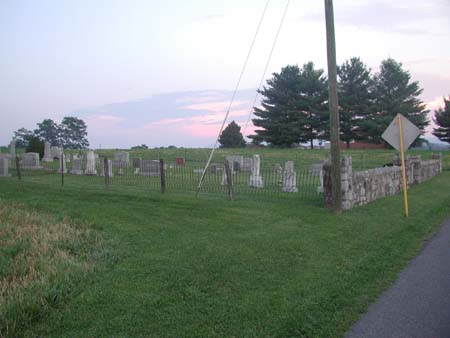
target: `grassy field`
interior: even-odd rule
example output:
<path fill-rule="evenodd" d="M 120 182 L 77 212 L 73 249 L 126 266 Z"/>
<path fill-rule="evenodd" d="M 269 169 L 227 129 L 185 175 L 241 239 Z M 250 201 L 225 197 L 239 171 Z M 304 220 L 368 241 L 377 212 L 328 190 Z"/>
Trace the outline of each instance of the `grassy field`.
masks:
<path fill-rule="evenodd" d="M 396 275 L 417 252 L 424 241 L 450 213 L 450 172 L 444 172 L 430 181 L 410 189 L 410 219 L 403 218 L 401 196 L 388 197 L 338 216 L 331 215 L 324 209 L 319 199 L 270 198 L 266 197 L 242 198 L 230 203 L 222 196 L 201 196 L 197 200 L 191 195 L 173 194 L 163 195 L 147 192 L 129 194 L 125 191 L 94 191 L 67 186 L 47 185 L 38 180 L 19 182 L 15 179 L 0 179 L 0 198 L 10 206 L 19 203 L 34 213 L 52 215 L 57 220 L 66 219 L 75 224 L 88 224 L 102 235 L 113 240 L 117 262 L 106 266 L 93 274 L 83 274 L 70 287 L 70 292 L 43 317 L 30 322 L 32 326 L 23 326 L 18 336 L 63 337 L 338 337 L 343 335 L 365 310 L 370 302 L 395 279 Z"/>

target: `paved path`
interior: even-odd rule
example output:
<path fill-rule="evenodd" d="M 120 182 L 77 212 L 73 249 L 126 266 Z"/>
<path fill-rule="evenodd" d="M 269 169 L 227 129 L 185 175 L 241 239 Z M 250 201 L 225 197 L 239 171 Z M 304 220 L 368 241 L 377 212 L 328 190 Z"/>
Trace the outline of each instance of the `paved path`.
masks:
<path fill-rule="evenodd" d="M 346 337 L 383 338 L 393 337 L 398 338 L 450 338 L 450 219 L 443 226 L 439 232 L 427 243 L 423 249 L 400 274 L 398 279 L 387 291 L 383 293 L 377 301 L 369 307 L 368 312 L 364 315 L 360 319 L 347 334 Z"/>

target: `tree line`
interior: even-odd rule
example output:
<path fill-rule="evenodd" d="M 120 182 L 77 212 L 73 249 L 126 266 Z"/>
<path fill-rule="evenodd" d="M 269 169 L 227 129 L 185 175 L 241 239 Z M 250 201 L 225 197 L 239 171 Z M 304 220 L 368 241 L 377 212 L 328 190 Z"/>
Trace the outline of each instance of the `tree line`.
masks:
<path fill-rule="evenodd" d="M 409 72 L 403 69 L 402 64 L 391 58 L 382 61 L 378 72 L 374 73 L 359 58 L 353 57 L 338 67 L 338 87 L 340 118 L 340 139 L 348 144 L 353 141 L 360 141 L 370 143 L 382 143 L 381 135 L 397 113 L 401 113 L 414 123 L 423 133 L 430 122 L 428 118 L 429 111 L 419 97 L 423 90 L 417 81 L 412 81 Z M 273 73 L 273 76 L 259 92 L 262 96 L 261 107 L 254 107 L 254 125 L 261 128 L 248 137 L 256 144 L 264 142 L 273 146 L 286 147 L 301 143 L 309 143 L 313 148 L 313 140 L 329 140 L 328 81 L 323 69 L 316 69 L 313 62 L 309 62 L 300 67 L 294 64 L 283 67 L 280 73 Z M 435 122 L 441 127 L 433 133 L 442 140 L 448 142 L 450 135 L 449 111 L 450 103 L 446 101 L 446 108 L 435 115 Z"/>
<path fill-rule="evenodd" d="M 63 147 L 65 149 L 86 149 L 89 145 L 87 138 L 87 124 L 82 120 L 75 117 L 64 117 L 59 125 L 51 119 L 44 119 L 41 123 L 37 123 L 37 128 L 33 131 L 29 130 L 25 128 L 21 128 L 14 132 L 13 140 L 18 148 L 27 148 L 31 143 L 35 147 L 36 144 L 48 142 L 53 146 Z"/>

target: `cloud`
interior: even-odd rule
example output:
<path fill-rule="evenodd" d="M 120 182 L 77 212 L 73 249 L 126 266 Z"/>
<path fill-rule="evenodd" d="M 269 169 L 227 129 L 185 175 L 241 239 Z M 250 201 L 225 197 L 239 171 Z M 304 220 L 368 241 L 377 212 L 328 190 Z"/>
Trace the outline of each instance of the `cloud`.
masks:
<path fill-rule="evenodd" d="M 433 31 L 427 23 L 441 20 L 446 23 L 446 14 L 449 6 L 447 1 L 441 1 L 437 0 L 433 1 L 417 0 L 406 1 L 400 0 L 378 0 L 376 1 L 361 1 L 338 5 L 335 6 L 335 18 L 336 24 L 389 33 L 395 33 L 407 35 L 441 35 L 441 32 Z M 301 21 L 324 21 L 323 12 L 305 15 L 301 17 Z"/>
<path fill-rule="evenodd" d="M 86 119 L 93 123 L 97 122 L 102 123 L 117 123 L 121 122 L 125 120 L 125 118 L 120 116 L 106 115 L 91 115 L 93 116 L 88 116 Z"/>
<path fill-rule="evenodd" d="M 194 20 L 194 21 L 201 22 L 206 22 L 218 20 L 222 19 L 226 16 L 222 14 L 208 14 L 210 15 L 197 16 Z"/>

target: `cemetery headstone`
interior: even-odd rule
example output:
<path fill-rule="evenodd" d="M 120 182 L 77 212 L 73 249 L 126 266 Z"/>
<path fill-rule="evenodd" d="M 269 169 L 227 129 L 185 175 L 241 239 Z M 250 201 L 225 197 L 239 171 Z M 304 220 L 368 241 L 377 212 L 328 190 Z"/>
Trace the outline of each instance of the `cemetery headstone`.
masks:
<path fill-rule="evenodd" d="M 8 158 L 4 156 L 0 156 L 0 177 L 8 177 L 9 175 L 8 170 L 8 166 L 9 162 Z"/>
<path fill-rule="evenodd" d="M 233 170 L 235 172 L 239 172 L 241 168 L 241 167 L 240 163 L 236 161 L 237 162 L 233 162 L 233 166 L 232 164 Z"/>
<path fill-rule="evenodd" d="M 216 174 L 218 170 L 219 165 L 216 163 L 211 163 L 210 168 L 211 175 L 212 174 Z"/>
<path fill-rule="evenodd" d="M 282 166 L 278 163 L 277 162 L 274 166 L 273 171 L 275 175 L 275 179 L 278 185 L 281 186 L 282 186 L 283 182 L 283 175 L 282 177 L 283 170 Z"/>
<path fill-rule="evenodd" d="M 128 165 L 130 161 L 129 160 L 129 153 L 127 152 L 116 152 L 114 155 L 114 161 L 117 161 L 124 162 Z"/>
<path fill-rule="evenodd" d="M 83 174 L 82 165 L 82 160 L 79 158 L 74 156 L 74 158 L 72 162 L 72 165 L 71 174 L 77 175 L 81 175 Z"/>
<path fill-rule="evenodd" d="M 22 154 L 22 168 L 25 169 L 41 169 L 42 167 L 40 166 L 39 155 L 38 153 L 28 152 L 30 153 L 26 153 Z"/>
<path fill-rule="evenodd" d="M 249 158 L 245 157 L 244 159 L 243 157 L 243 162 L 242 171 L 251 171 L 252 169 L 252 163 L 253 159 L 251 158 Z"/>
<path fill-rule="evenodd" d="M 249 181 L 249 185 L 250 187 L 261 188 L 264 186 L 263 180 L 261 175 L 260 174 L 260 158 L 257 154 L 253 156 L 251 170 L 251 175 Z"/>
<path fill-rule="evenodd" d="M 294 170 L 294 162 L 292 161 L 287 161 L 285 165 L 284 173 L 283 178 L 283 186 L 282 190 L 285 192 L 298 192 L 296 178 L 296 173 Z"/>
<path fill-rule="evenodd" d="M 10 158 L 13 159 L 16 157 L 15 145 L 15 141 L 13 139 L 10 143 L 9 148 L 10 146 Z"/>
<path fill-rule="evenodd" d="M 113 177 L 113 161 L 111 160 L 107 160 L 108 164 L 108 175 L 109 177 Z M 101 176 L 105 176 L 105 161 L 101 161 Z"/>
<path fill-rule="evenodd" d="M 176 160 L 176 165 L 180 166 L 184 166 L 185 164 L 185 158 L 183 157 L 177 157 Z"/>
<path fill-rule="evenodd" d="M 142 159 L 140 158 L 133 158 L 132 163 L 133 161 L 133 166 L 135 176 L 136 175 L 140 173 L 142 164 Z"/>
<path fill-rule="evenodd" d="M 120 160 L 114 160 L 113 163 L 114 168 L 118 169 L 117 170 L 117 174 L 120 176 L 126 175 L 125 174 L 126 170 L 128 166 L 128 162 Z"/>
<path fill-rule="evenodd" d="M 51 146 L 49 142 L 45 142 L 44 149 L 44 157 L 42 159 L 43 162 L 52 162 L 53 160 L 52 152 L 51 150 Z"/>
<path fill-rule="evenodd" d="M 95 154 L 93 150 L 89 150 L 87 154 L 86 167 L 85 174 L 88 175 L 95 175 L 97 174 L 96 167 L 96 159 Z"/>
<path fill-rule="evenodd" d="M 141 168 L 141 172 L 143 176 L 159 176 L 160 174 L 160 161 L 156 160 L 142 160 L 141 164 L 142 164 Z"/>
<path fill-rule="evenodd" d="M 279 175 L 282 174 L 282 166 L 278 163 L 277 162 L 274 166 L 274 170 L 273 168 L 275 174 Z"/>
<path fill-rule="evenodd" d="M 54 146 L 52 147 L 51 148 L 51 152 L 52 160 L 56 158 L 59 159 L 61 158 L 61 155 L 63 151 L 62 148 Z"/>
<path fill-rule="evenodd" d="M 233 169 L 234 172 L 239 171 L 240 171 L 243 166 L 244 162 L 244 160 L 243 156 L 239 155 L 228 155 L 230 156 L 226 156 L 226 161 L 227 159 L 230 164 L 230 165 Z"/>

